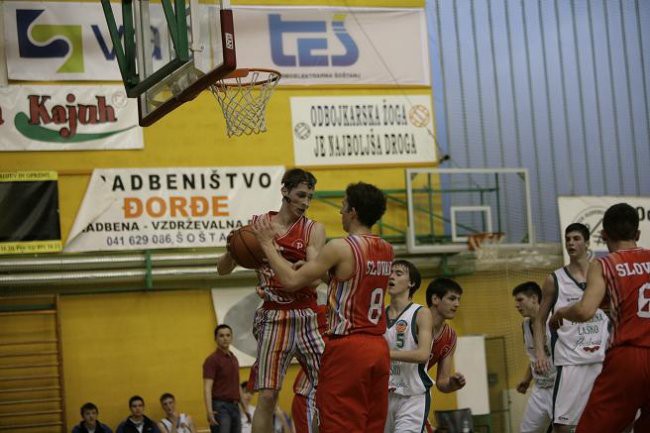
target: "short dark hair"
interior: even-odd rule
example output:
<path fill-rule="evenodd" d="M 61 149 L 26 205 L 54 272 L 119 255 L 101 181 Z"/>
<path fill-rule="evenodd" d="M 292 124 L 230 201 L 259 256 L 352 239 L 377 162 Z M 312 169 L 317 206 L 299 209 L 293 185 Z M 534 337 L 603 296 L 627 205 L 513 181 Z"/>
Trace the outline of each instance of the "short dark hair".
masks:
<path fill-rule="evenodd" d="M 462 295 L 463 291 L 462 287 L 455 281 L 449 278 L 439 277 L 430 282 L 427 288 L 426 293 L 426 298 L 427 306 L 430 307 L 433 305 L 432 298 L 434 295 L 441 299 L 445 296 L 450 292 Z"/>
<path fill-rule="evenodd" d="M 411 262 L 403 259 L 393 260 L 392 267 L 398 266 L 405 267 L 408 271 L 410 284 L 409 287 L 409 298 L 412 298 L 415 292 L 419 289 L 421 282 L 421 276 L 419 271 L 415 265 Z"/>
<path fill-rule="evenodd" d="M 160 398 L 160 403 L 161 403 L 165 400 L 170 398 L 174 400 L 175 400 L 175 398 L 173 394 L 166 392 L 167 393 L 163 393 Z"/>
<path fill-rule="evenodd" d="M 241 381 L 240 387 L 244 389 L 247 389 L 248 385 L 248 381 L 243 381 L 242 383 Z"/>
<path fill-rule="evenodd" d="M 90 410 L 94 410 L 98 413 L 99 412 L 97 407 L 94 403 L 90 402 L 87 402 L 81 406 L 80 411 L 81 416 L 83 417 L 85 411 Z"/>
<path fill-rule="evenodd" d="M 227 329 L 231 331 L 231 335 L 232 333 L 232 329 L 229 325 L 225 324 L 221 324 L 217 326 L 214 331 L 214 337 L 216 338 L 219 331 L 219 330 L 223 329 Z"/>
<path fill-rule="evenodd" d="M 306 183 L 309 189 L 314 189 L 317 182 L 315 177 L 312 173 L 299 168 L 294 168 L 286 171 L 282 178 L 281 182 L 282 186 L 286 188 L 290 191 L 302 183 Z"/>
<path fill-rule="evenodd" d="M 589 241 L 590 237 L 590 232 L 587 226 L 581 223 L 573 223 L 569 225 L 568 225 L 565 230 L 565 236 L 567 235 L 571 232 L 579 232 L 582 236 L 584 240 L 585 241 Z"/>
<path fill-rule="evenodd" d="M 373 185 L 362 182 L 353 184 L 349 184 L 346 189 L 346 197 L 349 209 L 355 209 L 357 213 L 360 222 L 365 226 L 370 228 L 382 217 L 386 210 L 386 197 L 383 192 Z"/>
<path fill-rule="evenodd" d="M 129 400 L 129 407 L 131 407 L 133 403 L 133 402 L 137 401 L 141 401 L 143 404 L 144 406 L 144 400 L 141 396 L 137 395 L 133 395 Z"/>
<path fill-rule="evenodd" d="M 513 297 L 519 294 L 523 294 L 529 297 L 536 296 L 538 301 L 541 302 L 542 296 L 542 292 L 539 284 L 533 281 L 528 281 L 518 285 L 513 289 L 512 294 Z"/>
<path fill-rule="evenodd" d="M 609 207 L 606 211 L 603 218 L 603 228 L 607 238 L 613 241 L 621 241 L 636 240 L 639 226 L 639 215 L 636 209 L 627 203 L 619 203 Z"/>

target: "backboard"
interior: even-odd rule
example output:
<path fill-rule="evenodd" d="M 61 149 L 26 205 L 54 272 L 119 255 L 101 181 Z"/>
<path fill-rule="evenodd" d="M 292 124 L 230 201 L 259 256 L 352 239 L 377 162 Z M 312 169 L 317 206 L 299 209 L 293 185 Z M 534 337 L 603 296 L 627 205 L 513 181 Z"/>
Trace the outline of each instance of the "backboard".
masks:
<path fill-rule="evenodd" d="M 531 210 L 528 173 L 526 169 L 491 168 L 489 169 L 409 169 L 405 171 L 406 179 L 408 215 L 407 248 L 410 253 L 456 253 L 469 250 L 471 236 L 482 233 L 495 233 L 504 234 L 499 247 L 513 247 L 518 248 L 534 244 L 535 238 Z"/>
<path fill-rule="evenodd" d="M 107 22 L 128 96 L 138 98 L 140 126 L 149 126 L 182 104 L 193 99 L 215 81 L 233 71 L 236 66 L 235 43 L 232 11 L 227 0 L 162 0 L 155 2 L 144 0 L 122 0 L 121 30 L 119 30 L 109 0 L 102 0 Z"/>

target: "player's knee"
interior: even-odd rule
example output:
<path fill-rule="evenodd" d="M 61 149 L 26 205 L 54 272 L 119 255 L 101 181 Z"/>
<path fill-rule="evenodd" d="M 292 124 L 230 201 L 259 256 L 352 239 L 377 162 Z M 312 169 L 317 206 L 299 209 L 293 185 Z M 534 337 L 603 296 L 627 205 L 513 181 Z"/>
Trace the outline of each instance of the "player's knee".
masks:
<path fill-rule="evenodd" d="M 269 407 L 274 408 L 277 400 L 277 391 L 269 389 L 264 389 L 259 391 L 258 400 L 258 406 Z"/>

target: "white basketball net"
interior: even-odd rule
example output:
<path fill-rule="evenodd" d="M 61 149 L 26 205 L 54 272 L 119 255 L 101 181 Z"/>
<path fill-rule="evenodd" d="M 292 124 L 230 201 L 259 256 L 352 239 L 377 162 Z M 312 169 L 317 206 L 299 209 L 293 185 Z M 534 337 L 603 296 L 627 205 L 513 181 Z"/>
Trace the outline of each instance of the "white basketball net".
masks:
<path fill-rule="evenodd" d="M 282 75 L 277 71 L 262 69 L 238 69 L 227 77 L 219 80 L 214 84 L 210 86 L 210 90 L 217 100 L 221 108 L 226 121 L 228 137 L 262 133 L 266 131 L 265 112 L 267 104 Z"/>

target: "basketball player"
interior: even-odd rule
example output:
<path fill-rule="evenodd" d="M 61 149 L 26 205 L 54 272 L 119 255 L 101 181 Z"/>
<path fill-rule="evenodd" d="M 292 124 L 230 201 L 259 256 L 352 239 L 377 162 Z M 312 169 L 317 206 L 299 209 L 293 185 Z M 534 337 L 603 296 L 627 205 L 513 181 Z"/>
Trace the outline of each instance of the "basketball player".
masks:
<path fill-rule="evenodd" d="M 568 322 L 552 334 L 552 364 L 547 355 L 545 339 L 547 325 L 546 320 L 550 311 L 559 309 L 579 301 L 583 296 L 589 263 L 588 250 L 590 232 L 584 224 L 572 223 L 565 230 L 565 246 L 571 262 L 565 267 L 556 270 L 547 277 L 542 288 L 542 301 L 539 312 L 533 323 L 536 358 L 535 367 L 540 374 L 545 374 L 550 371 L 553 363 L 557 368 L 556 384 L 554 388 L 553 419 L 555 433 L 569 433 L 572 426 L 577 425 L 596 378 L 601 371 L 608 337 L 608 318 L 602 310 L 597 310 L 592 320 L 586 324 Z"/>
<path fill-rule="evenodd" d="M 433 326 L 432 330 L 433 342 L 427 367 L 427 371 L 437 364 L 436 388 L 443 393 L 449 393 L 454 392 L 464 387 L 466 383 L 465 377 L 459 372 L 452 373 L 453 356 L 456 348 L 457 336 L 455 331 L 446 321 L 454 318 L 460 305 L 460 301 L 463 291 L 461 286 L 452 279 L 440 277 L 430 282 L 426 291 L 426 301 L 433 318 Z M 426 428 L 428 432 L 433 432 L 432 428 L 427 421 Z"/>
<path fill-rule="evenodd" d="M 430 407 L 430 388 L 434 384 L 426 372 L 426 365 L 431 352 L 433 320 L 428 308 L 412 302 L 412 297 L 419 288 L 421 281 L 420 273 L 411 262 L 404 260 L 395 260 L 392 266 L 392 270 L 388 283 L 388 292 L 390 296 L 390 304 L 386 308 L 387 330 L 384 335 L 389 345 L 391 361 L 391 368 L 389 382 L 388 412 L 384 432 L 389 433 L 397 432 L 404 433 L 422 433 Z"/>
<path fill-rule="evenodd" d="M 554 367 L 545 374 L 539 374 L 532 365 L 536 362 L 532 323 L 539 311 L 539 305 L 542 295 L 541 287 L 535 282 L 529 281 L 516 286 L 512 292 L 517 310 L 524 318 L 522 326 L 524 345 L 531 363 L 526 369 L 525 376 L 515 389 L 524 395 L 534 377 L 535 383 L 528 402 L 520 427 L 520 433 L 543 433 L 547 432 L 552 422 L 553 394 L 556 373 Z M 550 335 L 547 331 L 547 353 L 550 354 Z"/>
<path fill-rule="evenodd" d="M 650 432 L 650 250 L 637 247 L 639 236 L 639 216 L 636 209 L 624 202 L 609 207 L 604 215 L 602 237 L 606 241 L 610 254 L 591 263 L 587 278 L 587 287 L 581 300 L 573 305 L 558 309 L 550 320 L 551 326 L 556 327 L 564 320 L 575 322 L 588 322 L 599 312 L 598 308 L 607 296 L 609 302 L 613 327 L 602 373 L 597 378 L 585 409 L 580 419 L 576 433 L 610 433 L 619 432 L 633 422 L 636 413 L 640 408 L 640 416 L 634 424 L 634 432 Z"/>
<path fill-rule="evenodd" d="M 295 270 L 278 254 L 273 245 L 274 229 L 267 218 L 258 220 L 254 229 L 268 260 L 287 290 L 297 290 L 329 271 L 331 277 L 328 292 L 329 318 L 329 336 L 320 370 L 316 394 L 320 422 L 319 433 L 383 433 L 388 401 L 388 383 L 390 364 L 388 347 L 383 337 L 386 327 L 384 308 L 384 296 L 390 275 L 393 256 L 392 246 L 371 232 L 371 228 L 386 210 L 386 197 L 375 186 L 360 182 L 347 187 L 341 210 L 342 226 L 349 236 L 329 241 L 314 260 Z"/>
<path fill-rule="evenodd" d="M 259 392 L 257 405 L 252 424 L 252 433 L 272 433 L 273 416 L 282 382 L 291 359 L 295 355 L 302 365 L 306 365 L 310 381 L 317 383 L 320 358 L 324 349 L 324 342 L 318 330 L 316 310 L 316 292 L 313 280 L 290 292 L 285 289 L 271 267 L 265 263 L 257 271 L 259 282 L 258 291 L 263 293 L 264 303 L 256 313 L 254 326 L 258 341 L 256 365 L 253 388 Z M 307 218 L 305 214 L 311 203 L 316 182 L 315 178 L 311 173 L 295 167 L 283 175 L 281 192 L 283 199 L 279 211 L 253 217 L 253 222 L 261 219 L 272 223 L 276 230 L 272 243 L 280 252 L 282 260 L 289 266 L 314 259 L 326 240 L 324 226 Z M 218 270 L 221 275 L 232 272 L 236 264 L 227 252 L 218 259 Z"/>

